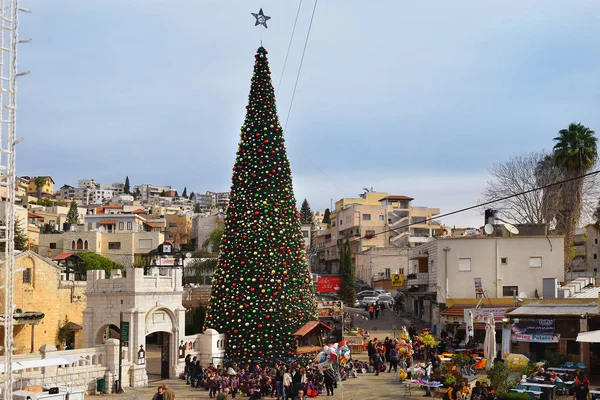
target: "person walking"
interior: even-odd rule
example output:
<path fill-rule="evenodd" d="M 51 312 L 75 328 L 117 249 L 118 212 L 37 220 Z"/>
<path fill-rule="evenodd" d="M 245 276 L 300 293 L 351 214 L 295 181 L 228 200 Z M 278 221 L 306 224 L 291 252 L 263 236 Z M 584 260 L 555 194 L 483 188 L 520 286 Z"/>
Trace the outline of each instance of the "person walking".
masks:
<path fill-rule="evenodd" d="M 292 377 L 288 370 L 284 368 L 283 381 L 283 391 L 284 399 L 286 399 L 291 396 L 292 386 Z"/>
<path fill-rule="evenodd" d="M 381 315 L 382 317 L 385 316 L 386 303 L 384 302 L 383 302 L 380 304 L 381 308 Z"/>
<path fill-rule="evenodd" d="M 375 307 L 375 319 L 378 319 L 381 309 L 381 307 L 379 303 L 380 302 L 376 302 Z"/>
<path fill-rule="evenodd" d="M 397 373 L 398 364 L 399 360 L 399 354 L 398 350 L 394 347 L 390 350 L 389 357 L 390 364 L 388 372 L 389 373 L 391 372 L 392 368 L 394 369 L 394 373 Z"/>
<path fill-rule="evenodd" d="M 284 400 L 284 394 L 283 377 L 284 373 L 283 368 L 285 367 L 278 367 L 276 371 L 276 378 L 275 376 L 276 384 L 276 392 L 277 400 Z"/>
<path fill-rule="evenodd" d="M 163 387 L 164 386 L 158 386 L 157 392 L 155 394 L 152 399 L 153 400 L 164 400 Z"/>
<path fill-rule="evenodd" d="M 169 384 L 165 384 L 164 386 L 163 384 L 163 400 L 174 400 L 175 398 L 175 394 L 173 390 L 167 385 Z"/>
<path fill-rule="evenodd" d="M 334 385 L 335 379 L 333 370 L 330 368 L 324 371 L 324 383 L 326 388 L 327 394 L 327 396 L 331 395 L 332 397 L 334 394 Z"/>
<path fill-rule="evenodd" d="M 368 309 L 370 321 L 374 319 L 375 311 L 375 306 L 372 304 L 371 304 Z"/>

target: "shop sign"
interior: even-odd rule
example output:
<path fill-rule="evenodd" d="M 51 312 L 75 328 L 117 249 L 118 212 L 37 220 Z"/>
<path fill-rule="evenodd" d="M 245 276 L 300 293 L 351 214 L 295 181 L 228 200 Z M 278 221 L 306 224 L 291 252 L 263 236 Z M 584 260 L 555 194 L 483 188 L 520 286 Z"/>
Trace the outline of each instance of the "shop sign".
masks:
<path fill-rule="evenodd" d="M 552 319 L 523 319 L 515 318 L 511 327 L 512 339 L 516 341 L 529 342 L 550 343 L 554 343 L 558 342 L 560 335 L 555 334 L 555 321 Z"/>
<path fill-rule="evenodd" d="M 473 323 L 486 323 L 489 315 L 493 313 L 495 323 L 502 323 L 506 312 L 507 308 L 480 308 L 478 309 L 464 309 L 464 320 L 465 322 L 469 320 L 469 312 L 473 313 L 472 314 L 472 319 Z"/>
<path fill-rule="evenodd" d="M 550 335 L 528 334 L 521 334 L 513 332 L 512 333 L 511 337 L 513 341 L 525 342 L 548 343 L 558 343 L 561 335 Z"/>
<path fill-rule="evenodd" d="M 404 287 L 406 286 L 406 282 L 404 279 L 403 274 L 392 274 L 392 286 L 395 287 Z"/>
<path fill-rule="evenodd" d="M 320 276 L 317 283 L 317 292 L 322 293 L 328 293 L 339 292 L 340 288 L 341 280 L 339 276 L 335 276 L 327 277 Z"/>

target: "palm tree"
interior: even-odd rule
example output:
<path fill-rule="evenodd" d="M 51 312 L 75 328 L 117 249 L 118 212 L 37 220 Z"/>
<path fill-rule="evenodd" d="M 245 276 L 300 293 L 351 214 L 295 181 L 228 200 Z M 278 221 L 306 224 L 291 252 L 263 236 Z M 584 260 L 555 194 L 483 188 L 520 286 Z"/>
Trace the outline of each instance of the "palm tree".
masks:
<path fill-rule="evenodd" d="M 553 139 L 556 143 L 553 149 L 555 164 L 564 171 L 564 177 L 567 181 L 562 184 L 562 203 L 557 218 L 556 231 L 565 235 L 564 249 L 565 263 L 565 279 L 572 256 L 571 249 L 573 245 L 574 231 L 579 218 L 582 204 L 583 179 L 576 179 L 589 171 L 598 159 L 597 142 L 594 131 L 584 126 L 580 123 L 571 123 L 568 128 L 559 131 L 559 135 Z"/>

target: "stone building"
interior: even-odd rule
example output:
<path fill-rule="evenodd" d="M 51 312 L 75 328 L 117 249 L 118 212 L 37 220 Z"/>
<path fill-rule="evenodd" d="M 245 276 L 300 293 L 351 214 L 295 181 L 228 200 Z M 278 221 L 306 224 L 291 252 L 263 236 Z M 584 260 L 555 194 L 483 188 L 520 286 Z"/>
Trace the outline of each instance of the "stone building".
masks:
<path fill-rule="evenodd" d="M 35 352 L 44 344 L 58 345 L 57 334 L 60 328 L 68 322 L 67 333 L 67 341 L 72 343 L 77 348 L 81 347 L 83 342 L 82 335 L 83 311 L 86 307 L 85 282 L 61 280 L 61 268 L 50 260 L 31 251 L 27 251 L 15 255 L 14 303 L 16 307 L 14 334 L 16 354 Z M 0 346 L 4 345 L 4 330 L 0 326 Z M 0 291 L 0 302 L 4 303 L 4 291 Z M 4 272 L 0 276 L 3 285 Z"/>
<path fill-rule="evenodd" d="M 117 230 L 112 232 L 90 231 L 71 231 L 59 233 L 45 234 L 41 234 L 38 249 L 38 253 L 44 256 L 53 257 L 61 253 L 71 251 L 89 251 L 97 253 L 114 261 L 126 267 L 132 266 L 137 256 L 146 254 L 164 241 L 164 236 L 161 232 L 155 231 L 150 232 L 144 231 L 121 231 Z"/>

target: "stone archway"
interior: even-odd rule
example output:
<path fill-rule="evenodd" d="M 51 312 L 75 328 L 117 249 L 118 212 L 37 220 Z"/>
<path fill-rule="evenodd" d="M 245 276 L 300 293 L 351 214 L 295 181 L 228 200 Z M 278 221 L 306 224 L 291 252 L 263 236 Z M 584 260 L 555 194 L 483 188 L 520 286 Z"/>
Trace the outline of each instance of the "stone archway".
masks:
<path fill-rule="evenodd" d="M 86 297 L 87 295 L 87 307 L 84 311 L 84 322 L 85 330 L 84 345 L 90 347 L 97 345 L 99 332 L 108 325 L 120 326 L 121 312 L 124 322 L 129 322 L 129 339 L 125 353 L 134 371 L 129 374 L 131 386 L 144 386 L 148 384 L 148 378 L 146 372 L 146 362 L 147 354 L 143 357 L 139 355 L 146 351 L 146 337 L 163 331 L 168 339 L 168 351 L 160 353 L 167 354 L 168 377 L 176 379 L 178 364 L 178 356 L 177 345 L 185 332 L 185 309 L 182 305 L 183 290 L 182 281 L 182 270 L 172 269 L 169 276 L 161 276 L 156 268 L 150 270 L 147 276 L 141 268 L 128 268 L 126 277 L 121 277 L 121 271 L 113 271 L 110 277 L 106 279 L 104 271 L 95 270 L 88 271 Z M 127 382 L 127 376 L 123 376 L 123 382 Z"/>
<path fill-rule="evenodd" d="M 105 344 L 108 339 L 120 339 L 120 328 L 113 324 L 106 324 L 99 329 L 96 335 L 95 341 L 94 345 L 100 345 Z"/>

